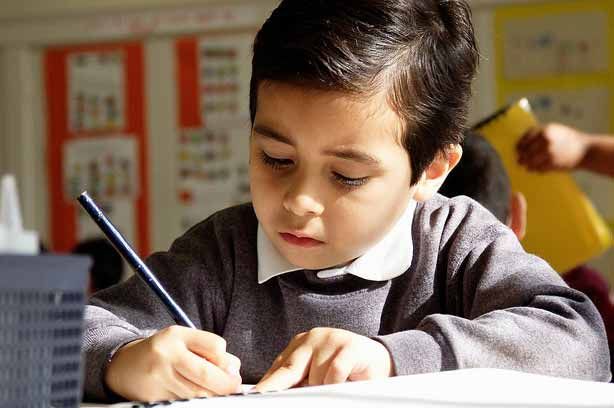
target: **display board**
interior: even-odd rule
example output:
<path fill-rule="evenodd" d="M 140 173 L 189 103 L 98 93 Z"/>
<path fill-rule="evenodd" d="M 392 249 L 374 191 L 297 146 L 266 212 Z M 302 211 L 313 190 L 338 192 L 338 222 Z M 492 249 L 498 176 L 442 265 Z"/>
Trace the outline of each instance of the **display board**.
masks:
<path fill-rule="evenodd" d="M 177 199 L 179 203 L 180 213 L 178 221 L 180 230 L 184 231 L 214 212 L 234 204 L 249 201 L 248 156 L 250 124 L 249 117 L 249 84 L 251 69 L 251 49 L 255 30 L 230 34 L 183 38 L 176 41 L 178 97 L 179 105 L 177 143 Z"/>
<path fill-rule="evenodd" d="M 47 153 L 49 184 L 51 250 L 69 252 L 78 241 L 101 235 L 97 227 L 76 205 L 75 197 L 85 189 L 97 201 L 121 232 L 141 254 L 148 254 L 148 203 L 147 144 L 144 113 L 144 82 L 143 47 L 138 41 L 114 44 L 96 44 L 48 48 L 44 54 L 44 63 L 47 116 Z"/>

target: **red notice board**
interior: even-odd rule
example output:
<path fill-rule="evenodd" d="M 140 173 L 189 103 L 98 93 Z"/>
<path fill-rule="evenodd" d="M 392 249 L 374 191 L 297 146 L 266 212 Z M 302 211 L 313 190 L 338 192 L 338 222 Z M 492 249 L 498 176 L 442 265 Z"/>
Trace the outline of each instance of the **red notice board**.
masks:
<path fill-rule="evenodd" d="M 78 149 L 67 150 L 67 146 L 84 145 L 77 146 L 87 153 L 83 146 L 90 147 L 89 155 L 96 157 L 91 147 L 106 145 L 110 159 L 105 170 L 119 168 L 129 175 L 120 190 L 117 175 L 103 173 L 93 164 L 103 181 L 106 201 L 111 202 L 122 193 L 126 217 L 113 218 L 113 213 L 109 214 L 120 231 L 131 230 L 132 244 L 141 255 L 147 255 L 149 250 L 149 227 L 147 144 L 145 120 L 144 57 L 142 44 L 137 42 L 69 46 L 48 48 L 44 54 L 44 81 L 46 93 L 47 140 L 47 158 L 49 199 L 50 247 L 55 251 L 65 252 L 70 251 L 83 234 L 80 225 L 81 210 L 71 194 L 82 188 L 89 191 L 94 187 L 87 178 L 80 179 L 72 192 L 67 186 L 67 161 L 72 160 L 74 166 L 79 166 Z M 113 157 L 112 146 L 131 145 L 133 154 L 121 164 Z M 70 158 L 67 151 L 73 152 Z"/>

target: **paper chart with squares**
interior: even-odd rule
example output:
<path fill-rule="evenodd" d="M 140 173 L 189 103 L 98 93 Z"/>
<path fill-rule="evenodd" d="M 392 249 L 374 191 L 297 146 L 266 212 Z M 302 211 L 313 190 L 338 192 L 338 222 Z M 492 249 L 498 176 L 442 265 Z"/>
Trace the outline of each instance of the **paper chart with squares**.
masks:
<path fill-rule="evenodd" d="M 203 122 L 207 125 L 212 124 L 215 128 L 222 122 L 232 121 L 238 117 L 249 117 L 249 81 L 251 70 L 251 49 L 253 38 L 251 34 L 242 34 L 240 35 L 217 37 L 212 36 L 203 38 L 200 42 L 198 51 L 199 67 L 200 103 Z"/>
<path fill-rule="evenodd" d="M 582 13 L 565 13 L 546 16 L 539 16 L 508 21 L 504 24 L 502 33 L 503 37 L 504 74 L 507 80 L 521 79 L 529 77 L 558 74 L 569 74 L 602 73 L 607 71 L 609 59 L 608 28 L 608 15 L 604 12 L 586 12 Z"/>
<path fill-rule="evenodd" d="M 179 186 L 178 197 L 182 214 L 180 222 L 181 230 L 185 230 L 215 212 L 229 206 L 249 201 L 248 158 L 249 134 L 249 127 L 245 127 L 213 129 L 201 128 L 183 130 L 179 136 L 178 164 L 179 178 Z"/>
<path fill-rule="evenodd" d="M 112 135 L 114 136 L 78 138 L 68 142 L 64 145 L 64 197 L 67 202 L 73 202 L 80 193 L 87 190 L 90 195 L 95 198 L 108 216 L 116 225 L 121 226 L 121 232 L 130 242 L 134 242 L 135 238 L 134 217 L 134 202 L 139 194 L 138 182 L 139 178 L 137 162 L 137 143 L 135 138 L 130 135 Z M 100 231 L 85 212 L 77 211 L 77 241 L 101 235 Z"/>
<path fill-rule="evenodd" d="M 91 52 L 77 53 L 70 55 L 68 63 L 69 101 L 69 127 L 73 132 L 92 131 L 100 131 L 123 128 L 125 123 L 124 112 L 125 101 L 124 80 L 124 57 L 121 51 L 110 52 Z"/>

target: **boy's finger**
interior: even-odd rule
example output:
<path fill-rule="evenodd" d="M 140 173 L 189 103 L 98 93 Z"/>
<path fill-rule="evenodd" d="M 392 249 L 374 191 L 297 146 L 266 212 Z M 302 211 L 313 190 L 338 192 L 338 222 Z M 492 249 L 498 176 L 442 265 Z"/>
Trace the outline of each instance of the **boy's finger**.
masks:
<path fill-rule="evenodd" d="M 321 349 L 316 352 L 312 358 L 309 370 L 308 379 L 307 384 L 311 386 L 314 385 L 319 385 L 323 384 L 324 378 L 328 370 L 329 365 L 335 356 L 337 350 L 332 348 L 328 349 Z"/>
<path fill-rule="evenodd" d="M 188 334 L 184 337 L 185 344 L 189 350 L 205 358 L 215 364 L 221 366 L 226 364 L 226 341 L 221 337 L 213 333 L 199 330 L 190 330 Z"/>
<path fill-rule="evenodd" d="M 240 377 L 240 372 L 241 362 L 239 358 L 229 353 L 226 353 L 226 363 L 219 368 L 221 368 L 225 370 L 228 374 L 238 377 Z"/>
<path fill-rule="evenodd" d="M 323 380 L 322 384 L 336 384 L 346 382 L 351 374 L 354 367 L 353 359 L 351 357 L 349 349 L 342 349 L 334 358 L 329 365 Z"/>
<path fill-rule="evenodd" d="M 236 392 L 241 380 L 239 376 L 229 374 L 224 370 L 196 354 L 187 351 L 175 364 L 175 369 L 183 376 L 193 383 L 218 395 L 226 395 Z"/>
<path fill-rule="evenodd" d="M 293 338 L 289 344 L 275 359 L 268 370 L 264 374 L 260 381 L 261 382 L 268 378 L 275 371 L 284 364 L 288 356 L 289 356 L 294 352 L 296 348 L 300 346 L 305 339 L 307 333 L 301 333 Z"/>
<path fill-rule="evenodd" d="M 172 391 L 177 397 L 186 399 L 195 398 L 210 397 L 214 395 L 212 391 L 199 385 L 194 383 L 183 375 L 179 371 L 175 370 L 174 372 L 172 381 L 171 381 L 173 390 Z"/>
<path fill-rule="evenodd" d="M 309 369 L 311 363 L 312 351 L 311 347 L 299 347 L 292 353 L 285 360 L 277 369 L 273 371 L 266 377 L 261 380 L 255 387 L 257 391 L 262 392 L 284 390 L 292 387 L 298 384 L 307 377 Z"/>
<path fill-rule="evenodd" d="M 271 366 L 265 373 L 262 377 L 260 381 L 261 382 L 265 380 L 282 365 L 285 360 L 285 357 L 283 353 L 276 358 Z"/>

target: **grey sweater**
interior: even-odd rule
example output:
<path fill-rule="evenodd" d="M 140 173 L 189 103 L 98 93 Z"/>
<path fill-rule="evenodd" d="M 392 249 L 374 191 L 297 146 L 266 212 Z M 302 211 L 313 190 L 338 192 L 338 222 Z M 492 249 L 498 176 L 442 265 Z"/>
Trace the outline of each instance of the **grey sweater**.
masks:
<path fill-rule="evenodd" d="M 381 341 L 391 353 L 397 374 L 402 375 L 474 367 L 505 368 L 565 377 L 603 381 L 610 380 L 609 353 L 603 323 L 593 304 L 582 294 L 569 288 L 546 262 L 525 252 L 512 232 L 478 204 L 463 196 L 452 200 L 438 196 L 417 206 L 412 224 L 413 258 L 410 268 L 402 275 L 389 281 L 375 282 L 348 275 L 321 279 L 312 271 L 295 271 L 272 279 L 263 284 L 257 284 L 256 218 L 252 206 L 248 204 L 223 210 L 197 225 L 175 241 L 169 251 L 154 254 L 146 260 L 163 285 L 200 329 L 216 333 L 226 338 L 228 351 L 241 359 L 241 376 L 246 383 L 256 383 L 275 358 L 295 335 L 315 327 L 342 328 Z M 87 399 L 108 400 L 102 380 L 109 357 L 122 345 L 174 323 L 160 302 L 138 277 L 134 277 L 124 283 L 97 294 L 86 309 L 84 348 L 86 366 L 85 395 Z"/>

